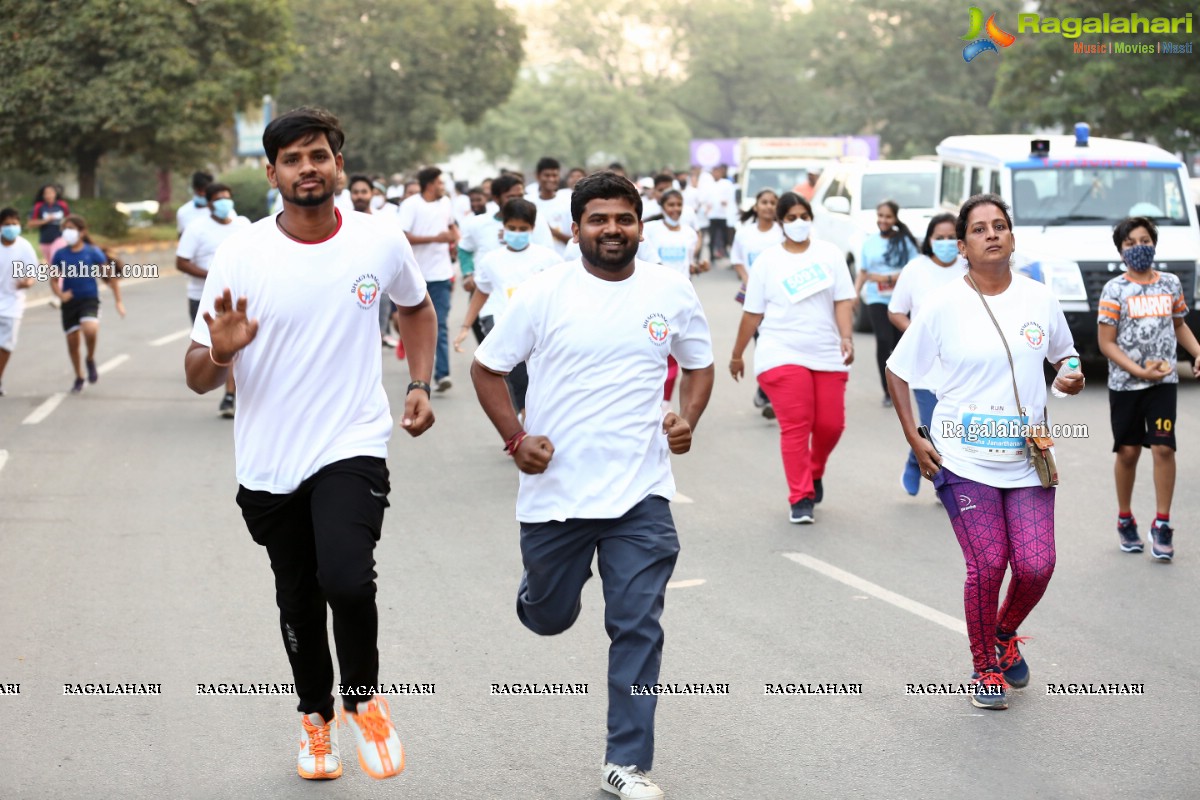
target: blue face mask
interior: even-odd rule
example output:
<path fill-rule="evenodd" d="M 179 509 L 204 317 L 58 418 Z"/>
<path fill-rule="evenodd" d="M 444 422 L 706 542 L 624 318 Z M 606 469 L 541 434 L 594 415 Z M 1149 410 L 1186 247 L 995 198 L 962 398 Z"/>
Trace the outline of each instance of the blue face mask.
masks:
<path fill-rule="evenodd" d="M 205 196 L 193 196 L 193 202 L 194 206 L 198 208 L 202 208 L 207 206 L 207 202 Z"/>
<path fill-rule="evenodd" d="M 21 226 L 18 224 L 10 224 L 0 227 L 0 238 L 9 241 L 15 240 L 21 234 Z"/>
<path fill-rule="evenodd" d="M 932 240 L 930 244 L 934 257 L 943 263 L 953 263 L 957 258 L 959 253 L 957 241 L 953 239 L 945 239 L 941 240 Z"/>
<path fill-rule="evenodd" d="M 1122 252 L 1122 259 L 1129 268 L 1131 270 L 1139 273 L 1148 271 L 1153 265 L 1156 251 L 1154 245 L 1137 245 L 1127 249 Z"/>
<path fill-rule="evenodd" d="M 513 250 L 520 251 L 526 249 L 530 243 L 530 231 L 514 231 L 505 229 L 503 234 L 505 243 Z"/>
<path fill-rule="evenodd" d="M 213 214 L 220 219 L 227 219 L 232 215 L 234 208 L 234 201 L 229 198 L 222 198 L 213 201 L 212 206 Z"/>

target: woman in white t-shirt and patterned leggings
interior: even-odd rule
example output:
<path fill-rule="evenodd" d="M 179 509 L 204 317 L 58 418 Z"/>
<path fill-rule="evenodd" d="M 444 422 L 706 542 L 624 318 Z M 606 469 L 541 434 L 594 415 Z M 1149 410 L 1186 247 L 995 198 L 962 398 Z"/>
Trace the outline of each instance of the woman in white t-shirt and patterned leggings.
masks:
<path fill-rule="evenodd" d="M 906 438 L 946 509 L 966 561 L 965 615 L 977 686 L 970 699 L 977 708 L 1007 709 L 1007 688 L 1027 686 L 1030 672 L 1019 649 L 1018 627 L 1042 598 L 1055 566 L 1054 488 L 1044 488 L 1027 454 L 1024 424 L 1046 422 L 1046 387 L 1042 365 L 1048 361 L 1056 366 L 1077 353 L 1061 307 L 1049 287 L 1012 271 L 1010 264 L 1015 242 L 1007 206 L 997 195 L 978 195 L 965 202 L 955 223 L 959 250 L 968 263 L 967 275 L 936 293 L 913 320 L 888 362 L 887 383 Z M 926 375 L 939 361 L 942 368 L 932 426 L 927 440 L 914 422 L 909 396 L 909 383 Z M 1066 394 L 1077 394 L 1083 387 L 1083 376 L 1057 377 L 1056 386 Z M 1013 571 L 1005 601 L 997 609 L 1001 585 L 1010 563 Z"/>
<path fill-rule="evenodd" d="M 845 396 L 849 367 L 854 357 L 852 327 L 853 284 L 846 261 L 835 245 L 810 239 L 813 212 L 807 199 L 789 191 L 778 200 L 777 216 L 781 221 L 785 241 L 761 252 L 748 276 L 744 312 L 731 357 L 730 371 L 736 381 L 744 375 L 743 354 L 755 332 L 759 333 L 754 362 L 756 379 L 771 400 L 780 425 L 782 458 L 789 488 L 790 522 L 814 523 L 813 505 L 823 498 L 822 479 L 828 459 L 845 428 Z"/>

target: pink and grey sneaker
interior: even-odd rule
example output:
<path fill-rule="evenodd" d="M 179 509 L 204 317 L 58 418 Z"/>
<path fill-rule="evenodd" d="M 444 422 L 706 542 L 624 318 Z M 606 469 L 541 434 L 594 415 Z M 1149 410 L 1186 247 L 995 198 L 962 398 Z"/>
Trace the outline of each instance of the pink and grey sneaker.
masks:
<path fill-rule="evenodd" d="M 1132 516 L 1127 519 L 1119 517 L 1117 526 L 1120 542 L 1120 547 L 1123 552 L 1132 553 L 1141 553 L 1144 549 L 1144 545 L 1139 535 L 1136 521 Z"/>
<path fill-rule="evenodd" d="M 302 717 L 302 731 L 297 766 L 299 776 L 309 780 L 336 779 L 342 775 L 342 768 L 336 734 L 337 726 L 336 719 L 326 722 L 320 713 L 312 713 Z"/>
<path fill-rule="evenodd" d="M 358 703 L 355 713 L 343 710 L 341 723 L 353 733 L 357 746 L 359 764 L 368 775 L 377 779 L 391 778 L 401 773 L 405 767 L 405 758 L 403 748 L 390 717 L 390 711 L 386 700 L 378 695 L 370 700 Z"/>
<path fill-rule="evenodd" d="M 1155 559 L 1170 562 L 1173 558 L 1174 552 L 1172 543 L 1173 529 L 1166 523 L 1156 520 L 1152 526 L 1150 534 L 1151 542 L 1151 553 Z"/>

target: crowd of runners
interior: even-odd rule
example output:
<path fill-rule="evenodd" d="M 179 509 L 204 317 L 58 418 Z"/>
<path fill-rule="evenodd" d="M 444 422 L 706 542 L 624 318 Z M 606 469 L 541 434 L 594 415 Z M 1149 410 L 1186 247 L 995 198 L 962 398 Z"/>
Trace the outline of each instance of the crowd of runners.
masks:
<path fill-rule="evenodd" d="M 233 418 L 238 503 L 253 541 L 264 548 L 275 578 L 281 638 L 295 678 L 301 733 L 297 772 L 309 780 L 342 775 L 339 729 L 354 739 L 359 764 L 371 777 L 388 778 L 404 770 L 404 751 L 379 680 L 374 550 L 388 504 L 387 442 L 395 425 L 382 379 L 381 348 L 406 360 L 411 381 L 403 392 L 399 428 L 414 437 L 435 425 L 430 393 L 451 391 L 468 379 L 520 476 L 516 507 L 524 571 L 516 582 L 516 615 L 536 635 L 557 635 L 574 625 L 594 556 L 603 581 L 609 648 L 608 741 L 600 778 L 603 789 L 625 799 L 664 796 L 647 774 L 653 766 L 656 695 L 629 690 L 657 683 L 664 637 L 659 618 L 679 547 L 669 503 L 675 490 L 670 457 L 687 454 L 717 378 L 709 323 L 691 280 L 710 269 L 736 269 L 742 313 L 727 367 L 733 381 L 747 377 L 750 358 L 757 391 L 745 399 L 777 421 L 790 523 L 814 524 L 827 465 L 845 428 L 845 393 L 855 354 L 852 320 L 860 305 L 871 320 L 884 405 L 893 406 L 911 453 L 896 475 L 910 496 L 929 480 L 963 549 L 974 706 L 1001 710 L 1030 676 L 1018 628 L 1042 597 L 1053 572 L 1056 468 L 1048 439 L 1046 364 L 1056 393 L 1073 396 L 1085 388 L 1070 330 L 1051 290 L 1010 268 L 1015 244 L 1007 205 L 996 195 L 977 196 L 911 232 L 890 200 L 877 208 L 878 232 L 865 241 L 854 275 L 839 249 L 812 236 L 811 186 L 760 192 L 743 214 L 725 169 L 669 170 L 635 182 L 617 164 L 592 172 L 543 157 L 531 178 L 508 171 L 476 187 L 450 187 L 437 166 L 384 179 L 344 172 L 340 123 L 321 109 L 299 108 L 274 119 L 263 136 L 276 211 L 255 223 L 237 214 L 233 189 L 202 172 L 193 177 L 194 196 L 178 211 L 177 268 L 187 276 L 187 309 L 193 328 L 185 363 L 187 386 L 199 393 L 221 389 L 220 414 Z M 1174 558 L 1170 512 L 1175 476 L 1176 348 L 1183 347 L 1200 366 L 1200 345 L 1182 320 L 1187 311 L 1178 277 L 1153 269 L 1157 229 L 1151 219 L 1130 218 L 1116 226 L 1112 241 L 1126 268 L 1103 288 L 1097 335 L 1108 362 L 1120 549 L 1134 554 L 1145 548 L 1130 504 L 1140 450 L 1152 452 L 1157 508 L 1148 535 L 1153 558 Z M 41 194 L 31 216 L 0 209 L 0 261 L 39 259 L 20 231 L 24 220 L 41 229 L 43 260 L 65 268 L 112 262 L 88 237 L 87 224 L 50 191 Z M 79 270 L 55 282 L 77 391 L 94 381 L 101 287 L 107 282 L 123 315 L 119 283 Z M 0 378 L 15 346 L 28 279 L 0 274 Z M 465 353 L 470 338 L 476 347 L 469 376 L 452 375 L 450 349 Z M 326 610 L 332 613 L 342 710 L 335 709 L 334 665 L 326 633 Z M 459 330 L 450 330 L 450 311 L 457 293 L 466 310 Z"/>

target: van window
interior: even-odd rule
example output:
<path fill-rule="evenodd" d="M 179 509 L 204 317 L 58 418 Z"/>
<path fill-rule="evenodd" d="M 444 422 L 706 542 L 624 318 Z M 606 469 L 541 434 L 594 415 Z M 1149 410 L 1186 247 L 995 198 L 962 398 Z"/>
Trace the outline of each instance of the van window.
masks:
<path fill-rule="evenodd" d="M 875 208 L 883 200 L 893 200 L 902 208 L 933 208 L 936 203 L 936 175 L 931 173 L 897 173 L 864 174 L 862 180 L 862 209 Z"/>
<path fill-rule="evenodd" d="M 974 196 L 983 193 L 984 169 L 977 167 L 971 171 L 970 190 L 970 196 Z"/>
<path fill-rule="evenodd" d="M 792 190 L 798 185 L 807 183 L 807 168 L 803 167 L 775 168 L 764 167 L 750 169 L 747 174 L 747 197 L 753 198 L 764 189 L 770 189 L 779 195 Z"/>
<path fill-rule="evenodd" d="M 1020 170 L 1013 172 L 1013 217 L 1015 225 L 1044 225 L 1097 224 L 1112 225 L 1129 216 L 1147 216 L 1160 225 L 1188 226 L 1187 208 L 1177 172 L 1171 169 L 1127 167 L 1064 167 Z"/>
<path fill-rule="evenodd" d="M 999 195 L 1001 194 L 1000 183 L 1000 175 L 998 171 L 993 171 L 991 175 L 989 192 L 993 194 Z"/>
<path fill-rule="evenodd" d="M 964 185 L 964 167 L 948 164 L 944 164 L 942 168 L 941 183 L 942 203 L 957 208 L 965 199 L 963 195 Z"/>

